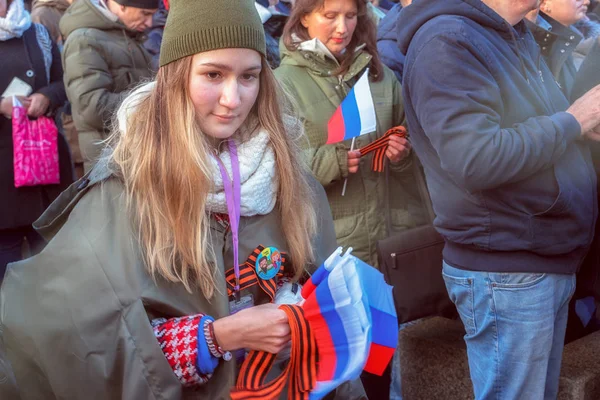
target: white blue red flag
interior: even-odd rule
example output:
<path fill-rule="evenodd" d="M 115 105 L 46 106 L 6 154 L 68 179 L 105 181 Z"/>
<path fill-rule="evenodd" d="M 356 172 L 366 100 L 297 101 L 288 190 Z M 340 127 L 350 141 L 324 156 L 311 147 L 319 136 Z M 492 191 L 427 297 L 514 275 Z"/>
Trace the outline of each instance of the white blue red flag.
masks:
<path fill-rule="evenodd" d="M 358 378 L 362 370 L 381 375 L 391 360 L 398 341 L 398 323 L 392 295 L 392 287 L 387 284 L 380 272 L 350 254 L 351 248 L 342 256 L 340 248 L 326 260 L 305 285 L 301 294 L 306 300 L 303 305 L 304 315 L 314 332 L 319 354 L 318 360 L 316 386 L 310 393 L 310 400 L 318 400 L 344 382 Z"/>
<path fill-rule="evenodd" d="M 372 132 L 376 130 L 376 117 L 374 105 L 368 79 L 369 70 L 368 68 L 351 90 L 328 122 L 328 137 L 327 144 L 331 144 L 354 138 L 364 134 Z"/>

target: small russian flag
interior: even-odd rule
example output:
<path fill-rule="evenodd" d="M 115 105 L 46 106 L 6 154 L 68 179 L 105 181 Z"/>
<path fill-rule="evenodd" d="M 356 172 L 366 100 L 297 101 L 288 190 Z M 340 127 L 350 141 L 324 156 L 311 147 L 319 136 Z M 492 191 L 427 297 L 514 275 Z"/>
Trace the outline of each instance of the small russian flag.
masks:
<path fill-rule="evenodd" d="M 387 285 L 381 273 L 350 254 L 351 249 L 341 256 L 341 247 L 326 260 L 303 287 L 302 294 L 306 300 L 303 306 L 304 314 L 314 333 L 319 353 L 316 385 L 309 396 L 309 400 L 318 400 L 344 382 L 359 377 L 362 370 L 381 375 L 391 360 L 398 341 L 398 327 L 391 286 Z"/>
<path fill-rule="evenodd" d="M 367 69 L 335 112 L 328 123 L 328 139 L 326 144 L 333 144 L 359 136 L 376 130 L 376 117 L 374 105 L 368 79 L 369 69 Z"/>

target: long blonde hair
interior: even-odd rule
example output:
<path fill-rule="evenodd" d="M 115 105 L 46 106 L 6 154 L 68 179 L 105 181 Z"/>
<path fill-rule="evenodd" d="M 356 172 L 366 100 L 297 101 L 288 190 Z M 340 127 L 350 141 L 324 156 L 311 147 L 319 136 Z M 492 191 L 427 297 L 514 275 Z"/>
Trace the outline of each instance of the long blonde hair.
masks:
<path fill-rule="evenodd" d="M 110 161 L 125 184 L 130 215 L 137 229 L 147 268 L 152 276 L 183 284 L 188 291 L 199 286 L 206 298 L 212 298 L 216 285 L 215 253 L 210 240 L 210 215 L 205 209 L 207 197 L 212 186 L 211 154 L 215 148 L 198 128 L 188 86 L 192 63 L 191 55 L 159 68 L 153 89 L 141 100 L 127 120 L 126 135 L 115 131 L 111 138 L 113 152 Z M 295 278 L 299 277 L 307 264 L 313 261 L 312 239 L 316 232 L 316 215 L 313 204 L 313 193 L 309 186 L 299 150 L 293 130 L 302 128 L 300 123 L 289 125 L 284 108 L 287 101 L 267 63 L 263 57 L 258 98 L 248 119 L 268 133 L 275 154 L 279 185 L 276 209 L 285 223 L 284 235 L 288 244 Z"/>

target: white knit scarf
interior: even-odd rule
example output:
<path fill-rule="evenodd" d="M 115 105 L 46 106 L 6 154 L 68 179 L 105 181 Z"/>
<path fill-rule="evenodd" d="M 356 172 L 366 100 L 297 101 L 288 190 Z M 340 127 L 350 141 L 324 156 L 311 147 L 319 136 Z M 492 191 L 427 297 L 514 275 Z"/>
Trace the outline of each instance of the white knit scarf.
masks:
<path fill-rule="evenodd" d="M 276 168 L 274 152 L 267 132 L 260 130 L 252 135 L 249 139 L 241 143 L 236 140 L 240 170 L 241 190 L 241 216 L 268 215 L 275 207 L 279 183 Z M 216 159 L 212 158 L 213 172 L 213 187 L 207 199 L 206 207 L 209 212 L 228 213 L 223 180 L 220 173 L 219 165 Z M 222 151 L 219 156 L 231 178 L 232 174 L 230 155 L 228 151 Z M 229 146 L 221 146 L 227 150 Z"/>
<path fill-rule="evenodd" d="M 13 0 L 9 7 L 5 18 L 0 18 L 0 41 L 4 41 L 15 38 L 21 37 L 26 30 L 31 26 L 31 18 L 29 13 L 24 6 L 23 0 Z"/>
<path fill-rule="evenodd" d="M 259 129 L 244 140 L 236 139 L 240 172 L 241 188 L 241 216 L 267 215 L 274 209 L 279 185 L 274 152 L 267 132 Z M 128 118 L 139 105 L 142 99 L 150 94 L 156 82 L 152 81 L 137 88 L 123 101 L 117 113 L 118 126 L 121 134 L 126 135 Z M 213 181 L 213 187 L 208 196 L 205 208 L 210 212 L 221 213 L 228 213 L 223 180 L 221 176 L 219 165 L 215 158 L 211 157 Z M 220 157 L 231 179 L 232 176 L 231 160 L 226 143 L 222 143 Z"/>

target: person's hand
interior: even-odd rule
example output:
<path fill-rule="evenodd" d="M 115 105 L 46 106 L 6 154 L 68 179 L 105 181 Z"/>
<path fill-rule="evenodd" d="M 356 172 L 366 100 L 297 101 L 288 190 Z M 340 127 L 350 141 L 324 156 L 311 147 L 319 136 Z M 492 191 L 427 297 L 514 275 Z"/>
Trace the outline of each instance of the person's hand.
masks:
<path fill-rule="evenodd" d="M 598 125 L 587 133 L 585 136 L 589 139 L 596 142 L 600 142 L 600 125 Z"/>
<path fill-rule="evenodd" d="M 12 116 L 13 106 L 13 98 L 14 97 L 10 96 L 8 97 L 2 98 L 2 101 L 0 103 L 0 114 L 8 116 Z M 17 98 L 25 109 L 29 107 L 31 102 L 28 98 L 17 96 Z"/>
<path fill-rule="evenodd" d="M 349 151 L 348 154 L 348 159 L 347 163 L 348 167 L 348 171 L 351 175 L 357 172 L 359 167 L 361 155 L 360 151 L 354 150 L 356 151 Z"/>
<path fill-rule="evenodd" d="M 402 138 L 396 135 L 390 135 L 389 145 L 386 151 L 386 155 L 392 164 L 397 164 L 409 155 L 411 147 L 410 142 L 406 138 Z"/>
<path fill-rule="evenodd" d="M 269 0 L 269 5 L 272 6 L 276 6 L 279 2 L 279 0 Z"/>
<path fill-rule="evenodd" d="M 0 114 L 7 116 L 8 116 L 12 115 L 13 101 L 12 97 L 3 97 L 0 103 Z"/>
<path fill-rule="evenodd" d="M 31 104 L 31 100 L 27 97 L 25 97 L 17 96 L 17 98 L 20 102 L 22 106 L 26 109 L 28 109 L 29 108 Z"/>
<path fill-rule="evenodd" d="M 221 348 L 226 351 L 231 351 L 244 348 L 252 350 L 264 351 L 275 354 L 279 353 L 287 344 L 291 339 L 290 328 L 287 315 L 284 311 L 278 309 L 278 305 L 269 303 L 242 310 L 235 314 L 216 320 L 213 325 L 216 339 Z"/>
<path fill-rule="evenodd" d="M 600 125 L 600 85 L 597 85 L 573 103 L 566 111 L 574 116 L 581 126 L 582 131 L 581 133 L 583 137 L 596 141 L 600 141 L 600 130 L 598 126 Z"/>
<path fill-rule="evenodd" d="M 32 95 L 27 98 L 30 102 L 28 109 L 27 107 L 28 116 L 35 118 L 39 117 L 45 114 L 50 106 L 50 101 L 45 95 L 38 93 Z"/>

